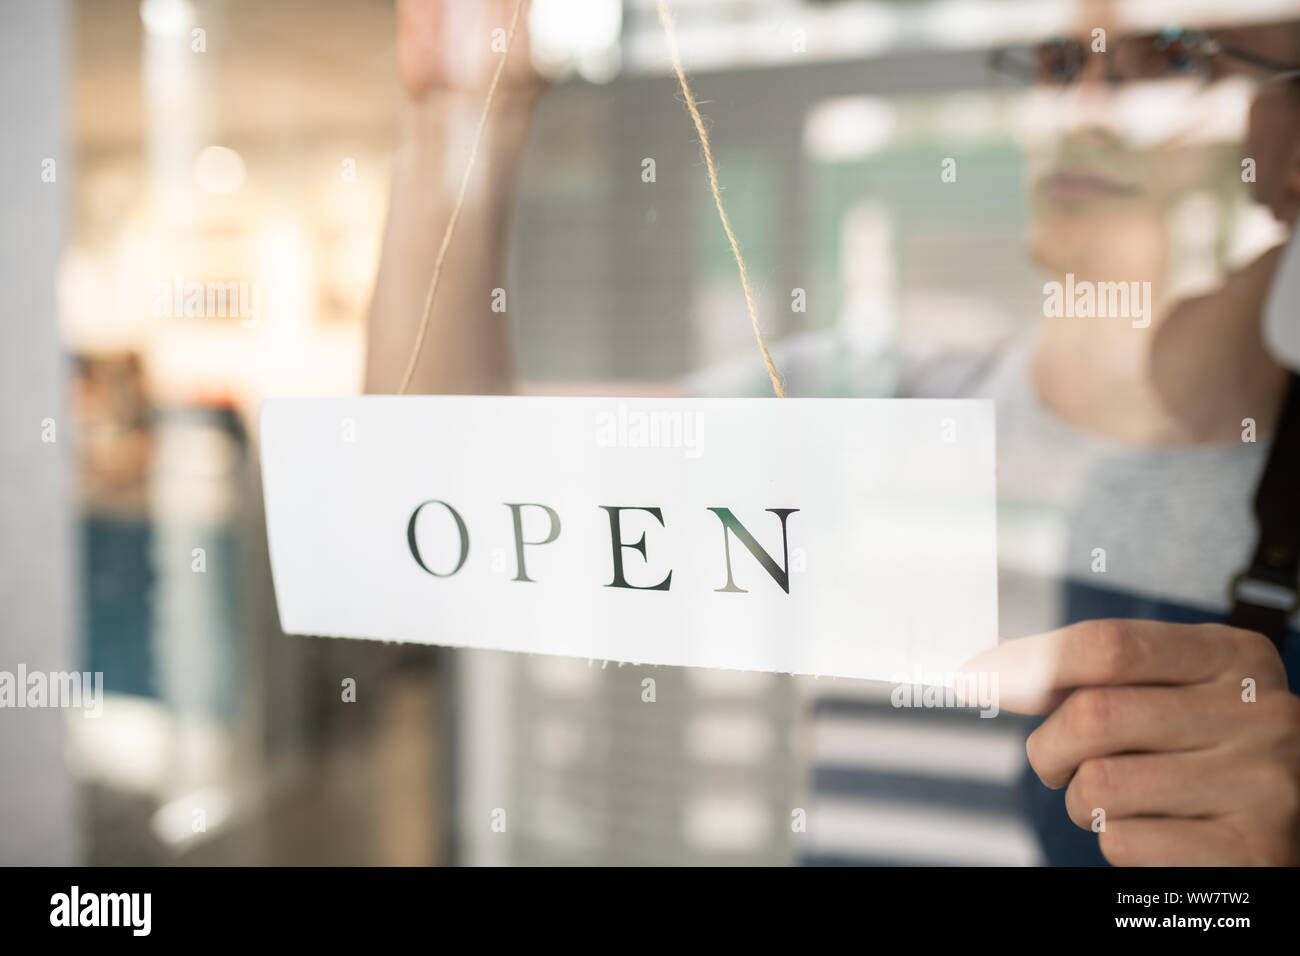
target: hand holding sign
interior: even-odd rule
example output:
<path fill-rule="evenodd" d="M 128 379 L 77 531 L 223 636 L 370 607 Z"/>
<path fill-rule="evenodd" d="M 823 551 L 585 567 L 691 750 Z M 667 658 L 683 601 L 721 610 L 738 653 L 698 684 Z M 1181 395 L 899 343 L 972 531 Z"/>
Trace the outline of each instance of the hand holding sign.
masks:
<path fill-rule="evenodd" d="M 1098 833 L 1103 854 L 1115 865 L 1189 865 L 1294 864 L 1300 861 L 1300 699 L 1288 692 L 1283 665 L 1273 644 L 1261 634 L 1217 625 L 1181 625 L 1139 620 L 1086 622 L 1030 638 L 1008 642 L 969 661 L 963 671 L 997 673 L 1001 708 L 1023 713 L 1051 715 L 1028 739 L 1028 758 L 1044 784 L 1054 789 L 1067 787 L 1066 806 L 1073 822 L 1091 830 L 1104 810 L 1105 829 Z"/>

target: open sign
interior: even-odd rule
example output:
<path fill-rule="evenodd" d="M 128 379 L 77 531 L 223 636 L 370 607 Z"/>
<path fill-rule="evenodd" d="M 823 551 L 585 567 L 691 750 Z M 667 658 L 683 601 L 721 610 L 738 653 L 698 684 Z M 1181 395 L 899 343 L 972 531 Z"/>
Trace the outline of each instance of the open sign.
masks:
<path fill-rule="evenodd" d="M 882 679 L 919 669 L 944 673 L 997 640 L 993 414 L 990 402 L 785 399 L 647 399 L 369 396 L 356 399 L 270 399 L 262 408 L 260 432 L 270 551 L 282 628 L 291 633 L 399 640 L 660 664 L 723 667 Z M 691 423 L 661 433 L 693 436 L 686 455 L 680 442 L 639 440 L 636 423 Z"/>

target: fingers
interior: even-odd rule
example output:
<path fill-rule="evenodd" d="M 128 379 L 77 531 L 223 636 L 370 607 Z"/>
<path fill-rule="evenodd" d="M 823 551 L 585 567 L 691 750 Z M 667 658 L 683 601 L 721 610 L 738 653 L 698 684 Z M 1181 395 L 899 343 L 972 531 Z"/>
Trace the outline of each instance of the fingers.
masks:
<path fill-rule="evenodd" d="M 1300 850 L 1300 699 L 1287 692 L 1286 675 L 1276 648 L 1260 634 L 1218 625 L 1174 625 L 1161 622 L 1107 620 L 1087 622 L 1000 646 L 969 661 L 956 682 L 960 687 L 983 672 L 993 676 L 999 707 L 1013 711 L 1051 714 L 1026 742 L 1030 764 L 1049 788 L 1066 787 L 1066 809 L 1076 825 L 1090 830 L 1097 819 L 1105 822 L 1099 836 L 1102 853 L 1115 865 L 1209 865 L 1295 862 Z"/>
<path fill-rule="evenodd" d="M 1031 764 L 1045 785 L 1056 790 L 1068 783 L 1080 764 L 1095 757 L 1137 751 L 1177 751 L 1211 747 L 1224 739 L 1235 725 L 1241 709 L 1252 705 L 1242 703 L 1235 685 L 1220 683 L 1178 687 L 1094 687 L 1075 690 L 1028 739 L 1025 746 Z"/>
<path fill-rule="evenodd" d="M 1260 689 L 1285 688 L 1285 673 L 1275 647 L 1262 635 L 1218 625 L 1172 625 L 1162 622 L 1127 620 L 1086 621 L 1056 631 L 1012 641 L 972 658 L 962 668 L 963 674 L 997 673 L 1000 708 L 1021 713 L 1049 713 L 1060 704 L 1068 690 L 1085 686 L 1112 686 L 1130 684 L 1169 685 L 1203 683 L 1219 678 L 1254 678 Z"/>
<path fill-rule="evenodd" d="M 539 78 L 532 72 L 527 24 L 529 3 L 515 0 L 495 0 L 491 3 L 467 3 L 460 0 L 397 0 L 396 14 L 398 71 L 405 91 L 417 102 L 439 90 L 479 91 L 485 89 L 504 50 L 505 40 L 513 24 L 515 35 L 505 73 L 507 86 L 534 86 Z"/>
<path fill-rule="evenodd" d="M 1044 784 L 1054 790 L 1066 785 L 1085 761 L 1113 754 L 1207 750 L 1229 740 L 1243 741 L 1250 746 L 1272 746 L 1296 732 L 1300 700 L 1287 693 L 1271 693 L 1255 701 L 1243 701 L 1237 684 L 1222 682 L 1184 687 L 1094 687 L 1075 690 L 1025 742 L 1029 762 Z"/>
<path fill-rule="evenodd" d="M 1240 703 L 1232 716 L 1222 718 L 1229 729 L 1218 744 L 1170 752 L 1114 753 L 1083 759 L 1070 779 L 1064 802 L 1070 819 L 1082 829 L 1092 829 L 1099 820 L 1106 826 L 1100 838 L 1103 851 L 1112 863 L 1291 865 L 1300 854 L 1300 699 L 1284 692 L 1253 703 Z M 1162 693 L 1187 694 L 1190 689 L 1161 688 Z M 1070 702 L 1057 713 L 1066 714 Z"/>
<path fill-rule="evenodd" d="M 1109 756 L 1082 763 L 1064 796 L 1069 818 L 1082 829 L 1092 829 L 1102 810 L 1107 825 L 1135 818 L 1206 819 L 1245 820 L 1244 824 L 1235 828 L 1241 833 L 1277 833 L 1278 839 L 1271 841 L 1283 846 L 1300 804 L 1300 776 L 1295 767 L 1263 753 L 1250 753 L 1225 749 L 1171 754 L 1140 754 Z"/>
<path fill-rule="evenodd" d="M 1207 818 L 1226 815 L 1241 807 L 1243 781 L 1257 775 L 1263 777 L 1246 760 L 1237 755 L 1212 750 L 1169 754 L 1127 754 L 1090 759 L 1081 765 L 1066 790 L 1065 803 L 1069 818 L 1082 829 L 1092 829 L 1101 810 L 1108 825 L 1120 820 L 1137 817 Z"/>
<path fill-rule="evenodd" d="M 434 0 L 398 0 L 396 8 L 398 70 L 404 86 L 413 97 L 421 99 L 442 77 L 442 62 L 440 40 L 442 9 Z"/>
<path fill-rule="evenodd" d="M 1114 866 L 1213 866 L 1247 861 L 1242 858 L 1242 842 L 1236 831 L 1223 820 L 1181 820 L 1154 818 L 1107 820 L 1106 829 L 1099 834 L 1099 846 L 1106 859 Z"/>

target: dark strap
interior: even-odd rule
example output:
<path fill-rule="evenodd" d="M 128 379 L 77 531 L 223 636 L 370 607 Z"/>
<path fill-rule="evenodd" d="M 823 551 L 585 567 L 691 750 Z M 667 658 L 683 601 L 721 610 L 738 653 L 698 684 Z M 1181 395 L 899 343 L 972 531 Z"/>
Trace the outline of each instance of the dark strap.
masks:
<path fill-rule="evenodd" d="M 1293 373 L 1288 378 L 1286 395 L 1269 457 L 1255 494 L 1254 509 L 1258 533 L 1258 542 L 1250 567 L 1233 579 L 1229 595 L 1233 608 L 1227 620 L 1230 625 L 1263 633 L 1281 649 L 1287 633 L 1289 619 L 1300 606 L 1300 446 L 1300 377 Z"/>

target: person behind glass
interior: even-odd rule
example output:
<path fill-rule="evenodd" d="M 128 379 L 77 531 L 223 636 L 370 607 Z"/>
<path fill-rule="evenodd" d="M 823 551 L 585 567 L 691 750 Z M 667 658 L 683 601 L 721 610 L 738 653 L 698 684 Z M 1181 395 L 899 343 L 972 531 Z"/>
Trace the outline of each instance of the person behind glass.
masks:
<path fill-rule="evenodd" d="M 998 403 L 1000 516 L 1026 503 L 1054 508 L 1069 531 L 1060 566 L 1042 575 L 1059 600 L 1042 634 L 1006 643 L 968 666 L 999 671 L 1002 709 L 1046 716 L 1025 745 L 1036 783 L 1029 806 L 1049 862 L 1090 862 L 1089 851 L 1114 864 L 1292 864 L 1300 862 L 1300 699 L 1288 691 L 1288 672 L 1298 673 L 1295 639 L 1282 656 L 1267 636 L 1224 625 L 1227 582 L 1248 562 L 1255 535 L 1248 505 L 1266 458 L 1289 376 L 1261 344 L 1260 313 L 1281 254 L 1277 246 L 1234 269 L 1222 268 L 1215 288 L 1190 297 L 1175 286 L 1178 249 L 1170 225 L 1188 197 L 1222 182 L 1225 163 L 1239 174 L 1242 152 L 1198 135 L 1237 89 L 1251 89 L 1244 154 L 1255 160 L 1254 198 L 1288 227 L 1300 212 L 1300 104 L 1294 71 L 1300 64 L 1300 24 L 1198 30 L 1127 22 L 1128 4 L 1084 2 L 1073 36 L 995 55 L 995 70 L 1031 83 L 1037 133 L 1028 147 L 1031 259 L 1050 276 L 1081 282 L 1150 282 L 1143 322 L 1039 318 L 1031 336 L 968 362 L 969 376 L 930 376 L 924 368 L 900 384 L 898 395 L 988 396 Z M 398 53 L 402 98 L 392 200 L 369 322 L 368 390 L 395 392 L 415 337 L 430 271 L 494 61 L 486 45 L 456 42 L 464 31 L 507 23 L 514 4 L 398 0 Z M 512 203 L 533 112 L 547 85 L 529 69 L 525 15 L 497 98 L 411 392 L 502 394 L 516 389 L 508 319 L 489 310 L 487 290 L 504 285 L 504 257 Z M 1131 572 L 1088 575 L 1089 544 L 1103 538 Z M 774 355 L 796 394 L 818 394 L 816 375 L 777 348 Z M 1260 440 L 1247 446 L 1239 438 L 1244 418 L 1254 419 Z M 1140 108 L 1139 97 L 1159 89 L 1159 114 Z M 1094 834 L 1097 808 L 1105 809 L 1105 829 Z M 1108 38 L 1105 52 L 1094 52 L 1098 29 Z"/>

